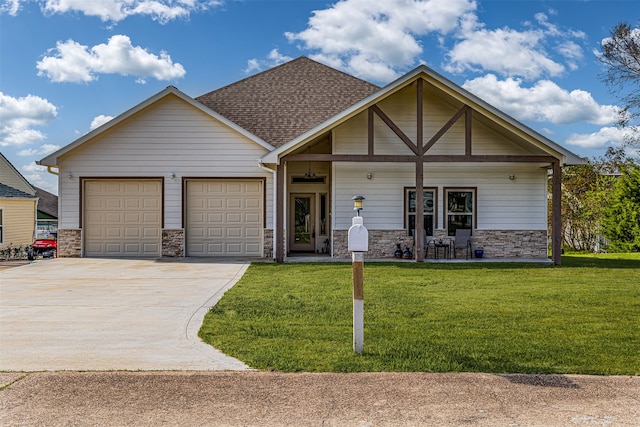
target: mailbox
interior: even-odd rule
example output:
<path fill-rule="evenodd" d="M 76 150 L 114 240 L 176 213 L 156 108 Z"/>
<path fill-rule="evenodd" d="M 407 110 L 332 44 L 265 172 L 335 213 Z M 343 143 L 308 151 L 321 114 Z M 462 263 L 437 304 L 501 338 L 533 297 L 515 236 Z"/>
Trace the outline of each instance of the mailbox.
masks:
<path fill-rule="evenodd" d="M 352 220 L 352 225 L 348 232 L 348 251 L 353 252 L 368 252 L 368 231 L 363 224 L 363 217 L 354 217 Z"/>

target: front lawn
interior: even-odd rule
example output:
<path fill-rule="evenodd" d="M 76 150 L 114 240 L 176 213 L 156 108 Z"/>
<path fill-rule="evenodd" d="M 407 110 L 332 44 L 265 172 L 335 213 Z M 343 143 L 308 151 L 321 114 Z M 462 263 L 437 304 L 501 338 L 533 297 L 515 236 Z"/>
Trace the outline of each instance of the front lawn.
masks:
<path fill-rule="evenodd" d="M 283 264 L 264 263 L 252 264 L 244 276 L 206 316 L 200 335 L 205 342 L 257 369 L 285 371 L 344 372 L 391 371 L 526 373 L 640 374 L 640 254 L 564 256 L 560 267 L 529 264 L 489 263 L 467 264 L 365 263 L 365 352 L 357 356 L 352 349 L 352 287 L 350 263 Z"/>

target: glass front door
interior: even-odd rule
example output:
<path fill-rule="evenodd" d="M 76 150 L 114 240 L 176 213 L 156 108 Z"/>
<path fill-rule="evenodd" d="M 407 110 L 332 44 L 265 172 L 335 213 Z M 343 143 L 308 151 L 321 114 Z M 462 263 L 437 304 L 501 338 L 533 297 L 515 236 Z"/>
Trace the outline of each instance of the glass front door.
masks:
<path fill-rule="evenodd" d="M 290 222 L 290 250 L 301 252 L 315 252 L 315 194 L 292 194 L 290 202 L 291 209 Z"/>

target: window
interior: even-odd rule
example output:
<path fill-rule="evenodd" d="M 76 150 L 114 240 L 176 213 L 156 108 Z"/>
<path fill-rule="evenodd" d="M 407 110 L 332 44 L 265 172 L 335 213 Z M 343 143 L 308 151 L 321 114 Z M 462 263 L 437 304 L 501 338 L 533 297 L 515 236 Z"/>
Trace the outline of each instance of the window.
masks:
<path fill-rule="evenodd" d="M 474 226 L 474 207 L 475 189 L 446 189 L 446 222 L 447 232 L 449 236 L 454 236 L 457 229 L 466 229 L 473 230 Z"/>
<path fill-rule="evenodd" d="M 0 209 L 0 244 L 2 244 L 4 242 L 3 237 L 4 233 L 3 218 L 3 209 Z"/>
<path fill-rule="evenodd" d="M 320 235 L 327 235 L 327 213 L 328 209 L 327 200 L 327 195 L 327 193 L 320 194 Z"/>
<path fill-rule="evenodd" d="M 435 189 L 429 189 L 423 191 L 424 197 L 424 203 L 423 207 L 424 217 L 424 228 L 427 236 L 433 236 L 434 224 L 434 212 L 436 201 L 436 193 Z M 416 214 L 416 190 L 408 188 L 405 191 L 405 222 L 408 234 L 411 235 L 415 228 Z"/>

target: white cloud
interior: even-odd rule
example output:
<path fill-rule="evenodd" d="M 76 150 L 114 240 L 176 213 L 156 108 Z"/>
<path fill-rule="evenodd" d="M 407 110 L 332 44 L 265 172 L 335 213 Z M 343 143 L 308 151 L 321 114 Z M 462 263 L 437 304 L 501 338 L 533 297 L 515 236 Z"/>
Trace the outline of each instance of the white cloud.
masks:
<path fill-rule="evenodd" d="M 90 129 L 93 130 L 97 128 L 106 123 L 112 119 L 113 119 L 113 116 L 100 115 L 95 117 L 92 121 L 90 125 Z"/>
<path fill-rule="evenodd" d="M 119 22 L 130 16 L 139 15 L 148 16 L 162 24 L 180 18 L 188 18 L 192 12 L 204 11 L 222 4 L 222 0 L 37 0 L 44 14 L 60 14 L 74 12 L 78 12 L 88 16 L 99 17 L 102 21 Z M 0 10 L 15 16 L 18 12 L 21 4 L 29 0 L 5 0 Z"/>
<path fill-rule="evenodd" d="M 47 137 L 40 131 L 33 127 L 44 126 L 50 123 L 57 115 L 57 110 L 55 106 L 47 100 L 33 95 L 28 95 L 24 97 L 15 98 L 0 92 L 0 146 L 21 145 L 29 144 L 39 142 Z"/>
<path fill-rule="evenodd" d="M 629 134 L 629 130 L 613 127 L 604 127 L 596 132 L 588 134 L 573 134 L 568 137 L 565 144 L 591 149 L 602 148 L 608 145 L 619 146 L 623 146 Z"/>
<path fill-rule="evenodd" d="M 314 11 L 308 23 L 308 28 L 298 33 L 288 32 L 284 34 L 290 42 L 301 42 L 304 49 L 315 51 L 310 57 L 363 78 L 375 81 L 388 81 L 398 76 L 396 69 L 412 65 L 423 50 L 422 46 L 417 37 L 433 32 L 445 34 L 457 28 L 460 18 L 466 14 L 476 10 L 475 0 L 432 0 L 418 1 L 396 0 L 379 1 L 361 0 L 341 0 L 328 9 Z"/>
<path fill-rule="evenodd" d="M 571 70 L 575 70 L 578 66 L 577 62 L 583 58 L 583 48 L 574 40 L 586 38 L 583 32 L 562 29 L 549 22 L 546 14 L 538 13 L 536 19 L 538 27 L 529 22 L 526 30 L 520 31 L 510 28 L 486 29 L 484 24 L 478 22 L 476 15 L 467 15 L 461 26 L 461 30 L 457 36 L 461 39 L 448 54 L 448 63 L 442 66 L 447 72 L 460 73 L 467 71 L 491 71 L 507 76 L 518 76 L 530 79 L 536 79 L 542 76 L 558 76 L 564 73 L 566 69 L 565 65 L 552 59 L 547 51 L 547 46 L 552 44 L 555 51 Z"/>
<path fill-rule="evenodd" d="M 183 77 L 186 73 L 184 67 L 178 63 L 174 63 L 169 55 L 163 51 L 157 56 L 138 46 L 133 46 L 129 37 L 124 35 L 113 35 L 106 44 L 99 44 L 90 48 L 71 40 L 64 42 L 57 42 L 56 48 L 49 50 L 50 56 L 45 56 L 37 65 L 39 76 L 47 76 L 52 82 L 89 82 L 97 79 L 97 73 L 128 75 L 136 76 L 140 79 L 147 77 L 152 77 L 158 80 L 170 80 Z"/>
<path fill-rule="evenodd" d="M 1 4 L 0 5 L 0 14 L 5 13 L 6 13 L 12 16 L 16 16 L 20 10 L 21 0 L 6 0 Z"/>
<path fill-rule="evenodd" d="M 45 156 L 54 152 L 62 148 L 58 145 L 50 144 L 43 144 L 40 148 L 36 149 L 31 148 L 22 150 L 17 153 L 18 156 Z"/>
<path fill-rule="evenodd" d="M 271 68 L 289 61 L 294 59 L 290 57 L 282 54 L 277 49 L 273 49 L 269 54 L 266 60 L 259 60 L 255 58 L 251 59 L 247 61 L 247 67 L 244 71 L 248 74 L 253 72 L 260 71 L 266 68 Z"/>
<path fill-rule="evenodd" d="M 522 87 L 522 80 L 510 78 L 499 80 L 494 74 L 489 74 L 482 77 L 467 81 L 462 86 L 487 102 L 520 120 L 524 120 L 562 124 L 585 122 L 598 125 L 605 125 L 615 123 L 618 118 L 619 107 L 611 105 L 599 105 L 593 98 L 589 92 L 578 90 L 569 91 L 548 80 L 540 80 L 530 87 Z"/>

